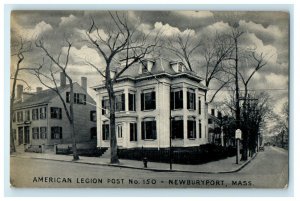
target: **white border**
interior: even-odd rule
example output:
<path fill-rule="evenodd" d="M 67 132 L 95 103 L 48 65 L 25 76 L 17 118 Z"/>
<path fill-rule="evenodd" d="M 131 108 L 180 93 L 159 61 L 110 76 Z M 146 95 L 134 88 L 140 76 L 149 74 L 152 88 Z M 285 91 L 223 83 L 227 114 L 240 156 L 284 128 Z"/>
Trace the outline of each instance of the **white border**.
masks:
<path fill-rule="evenodd" d="M 72 1 L 73 5 L 67 4 L 60 5 L 63 3 L 68 3 L 60 0 L 52 0 L 51 3 L 58 3 L 49 5 L 49 2 L 40 2 L 37 0 L 26 0 L 27 4 L 19 5 L 3 5 L 6 3 L 24 3 L 24 1 L 18 0 L 5 0 L 1 5 L 1 16 L 4 16 L 4 23 L 0 23 L 5 34 L 2 31 L 1 44 L 6 44 L 1 50 L 1 61 L 4 61 L 4 68 L 1 68 L 0 75 L 4 75 L 4 79 L 2 79 L 0 91 L 3 98 L 0 99 L 0 110 L 2 114 L 0 120 L 4 125 L 1 130 L 1 144 L 4 149 L 4 154 L 1 154 L 1 164 L 4 164 L 4 171 L 1 170 L 0 178 L 5 178 L 5 182 L 1 182 L 1 190 L 5 190 L 2 195 L 7 196 L 74 196 L 78 197 L 85 196 L 155 196 L 182 196 L 186 197 L 195 196 L 202 196 L 209 197 L 214 196 L 218 197 L 239 196 L 273 196 L 277 197 L 284 196 L 297 196 L 297 191 L 293 192 L 293 188 L 297 190 L 297 183 L 295 179 L 297 175 L 293 167 L 298 168 L 297 159 L 294 160 L 294 153 L 298 153 L 297 146 L 293 146 L 294 142 L 298 142 L 299 137 L 293 134 L 299 132 L 299 126 L 294 123 L 298 116 L 297 112 L 299 106 L 295 105 L 295 99 L 299 97 L 297 92 L 292 91 L 297 84 L 299 75 L 299 70 L 292 67 L 297 65 L 299 56 L 294 57 L 293 52 L 298 52 L 298 46 L 293 44 L 298 44 L 298 39 L 293 37 L 299 35 L 296 25 L 299 13 L 298 5 L 293 0 L 277 1 L 268 1 L 258 0 L 246 1 L 246 3 L 256 3 L 254 4 L 237 4 L 241 1 L 221 1 L 227 5 L 211 5 L 220 3 L 220 1 L 213 0 L 204 2 L 205 4 L 201 4 L 186 5 L 189 3 L 198 3 L 195 1 L 187 0 L 175 3 L 182 5 L 153 5 L 159 3 L 168 3 L 167 1 L 161 0 L 143 1 L 152 5 L 138 5 L 133 3 L 141 3 L 141 1 L 131 0 L 132 5 L 126 4 L 121 4 L 125 1 L 111 0 L 104 5 L 93 5 L 91 4 L 100 2 L 96 0 Z M 151 10 L 188 9 L 211 10 L 286 10 L 290 11 L 291 23 L 291 59 L 290 82 L 290 96 L 291 114 L 290 129 L 291 133 L 290 138 L 291 143 L 290 158 L 290 180 L 291 184 L 287 190 L 270 190 L 266 189 L 258 190 L 249 189 L 245 190 L 241 189 L 224 189 L 220 190 L 210 189 L 156 189 L 141 189 L 137 190 L 129 189 L 39 189 L 11 189 L 9 186 L 9 154 L 8 150 L 9 146 L 9 139 L 7 134 L 9 122 L 9 66 L 9 14 L 11 9 L 64 9 L 62 10 L 78 9 L 146 9 Z M 275 5 L 275 3 L 289 3 L 294 5 Z M 75 5 L 75 4 L 87 3 L 83 5 Z M 27 3 L 34 3 L 35 5 L 30 5 Z M 228 5 L 234 3 L 239 5 Z M 45 5 L 36 5 L 42 3 Z M 264 3 L 273 3 L 268 5 Z"/>

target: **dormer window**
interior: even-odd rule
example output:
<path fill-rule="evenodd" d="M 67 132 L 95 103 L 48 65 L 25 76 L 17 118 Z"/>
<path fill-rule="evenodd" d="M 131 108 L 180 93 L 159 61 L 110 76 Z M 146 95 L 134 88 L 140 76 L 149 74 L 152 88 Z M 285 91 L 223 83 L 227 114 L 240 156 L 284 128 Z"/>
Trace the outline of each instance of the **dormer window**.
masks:
<path fill-rule="evenodd" d="M 140 62 L 141 68 L 140 66 L 141 70 L 140 72 L 143 74 L 149 72 L 151 72 L 152 68 L 154 65 L 154 61 L 150 60 L 143 60 Z"/>
<path fill-rule="evenodd" d="M 171 62 L 170 64 L 173 70 L 178 73 L 186 71 L 185 70 L 185 65 L 181 62 Z"/>

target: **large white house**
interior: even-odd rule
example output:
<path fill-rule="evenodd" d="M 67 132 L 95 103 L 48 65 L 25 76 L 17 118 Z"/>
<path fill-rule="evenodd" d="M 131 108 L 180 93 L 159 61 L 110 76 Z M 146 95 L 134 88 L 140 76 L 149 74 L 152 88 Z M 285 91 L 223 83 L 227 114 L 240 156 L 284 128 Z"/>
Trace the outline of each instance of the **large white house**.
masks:
<path fill-rule="evenodd" d="M 204 98 L 206 87 L 200 83 L 203 80 L 196 73 L 189 70 L 180 62 L 171 62 L 165 59 L 161 58 L 154 60 L 147 59 L 129 68 L 118 78 L 114 88 L 116 95 L 116 101 L 115 105 L 116 111 L 116 122 L 117 142 L 119 148 L 149 147 L 154 148 L 167 148 L 170 144 L 170 132 L 172 135 L 172 146 L 177 147 L 182 147 L 197 146 L 208 143 L 207 111 Z M 97 139 L 98 147 L 109 147 L 109 105 L 108 94 L 104 83 L 93 88 L 97 93 Z M 172 121 L 171 132 L 170 131 L 170 113 Z M 123 69 L 120 66 L 116 71 Z M 104 108 L 107 110 L 100 110 Z"/>

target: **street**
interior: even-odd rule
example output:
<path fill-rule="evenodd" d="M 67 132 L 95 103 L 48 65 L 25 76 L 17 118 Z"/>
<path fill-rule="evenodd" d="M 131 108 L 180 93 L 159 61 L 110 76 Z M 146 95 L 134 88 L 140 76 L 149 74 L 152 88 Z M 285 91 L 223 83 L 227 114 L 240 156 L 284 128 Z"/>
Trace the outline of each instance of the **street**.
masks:
<path fill-rule="evenodd" d="M 39 159 L 32 159 L 17 157 L 11 157 L 10 166 L 11 164 L 11 182 L 13 186 L 20 187 L 103 187 L 116 187 L 121 188 L 146 187 L 157 188 L 161 187 L 174 188 L 190 187 L 195 188 L 282 188 L 286 186 L 288 182 L 288 154 L 285 150 L 275 147 L 266 147 L 264 151 L 258 153 L 257 157 L 253 160 L 241 170 L 235 173 L 211 174 L 172 172 L 156 172 L 152 171 L 113 167 L 107 166 L 91 165 L 67 162 L 45 160 Z"/>

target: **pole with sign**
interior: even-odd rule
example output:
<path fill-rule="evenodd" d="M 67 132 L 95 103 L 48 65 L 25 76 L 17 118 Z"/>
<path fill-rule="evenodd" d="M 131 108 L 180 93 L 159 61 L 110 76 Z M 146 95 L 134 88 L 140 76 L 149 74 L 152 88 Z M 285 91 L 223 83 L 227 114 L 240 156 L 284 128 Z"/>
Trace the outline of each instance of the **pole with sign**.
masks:
<path fill-rule="evenodd" d="M 239 164 L 239 158 L 240 152 L 239 143 L 241 142 L 239 142 L 241 138 L 242 134 L 242 131 L 239 129 L 238 128 L 235 132 L 236 145 L 237 149 L 236 160 L 236 164 Z"/>

